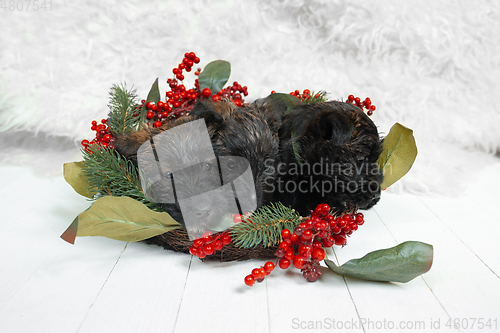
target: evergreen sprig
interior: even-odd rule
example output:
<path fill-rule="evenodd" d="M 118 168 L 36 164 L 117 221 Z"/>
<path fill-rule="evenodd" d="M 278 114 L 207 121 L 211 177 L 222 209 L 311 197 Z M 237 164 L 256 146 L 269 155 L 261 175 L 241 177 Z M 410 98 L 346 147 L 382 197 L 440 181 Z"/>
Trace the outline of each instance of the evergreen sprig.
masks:
<path fill-rule="evenodd" d="M 147 200 L 143 191 L 141 184 L 137 167 L 130 161 L 121 156 L 118 152 L 105 148 L 100 145 L 88 145 L 89 151 L 82 150 L 84 161 L 84 166 L 82 169 L 90 185 L 90 188 L 98 191 L 100 195 L 123 196 L 127 196 L 137 200 L 143 203 L 151 209 L 157 211 L 163 211 L 160 205 Z"/>
<path fill-rule="evenodd" d="M 231 236 L 235 245 L 238 247 L 250 248 L 261 244 L 268 247 L 278 244 L 281 240 L 281 230 L 286 229 L 293 230 L 300 223 L 301 219 L 300 215 L 295 210 L 285 206 L 281 203 L 271 203 L 270 205 L 262 207 L 254 212 L 250 218 L 241 220 L 243 221 L 237 224 L 230 229 Z"/>
<path fill-rule="evenodd" d="M 304 102 L 306 104 L 310 104 L 320 102 L 327 102 L 328 100 L 327 96 L 327 92 L 323 91 L 318 91 L 320 92 L 311 92 L 311 98 L 305 99 Z"/>
<path fill-rule="evenodd" d="M 144 116 L 138 106 L 136 91 L 134 90 L 127 90 L 126 85 L 113 85 L 110 91 L 110 101 L 108 105 L 110 111 L 108 115 L 109 119 L 108 124 L 112 133 L 117 134 L 124 134 L 132 130 L 137 128 L 139 124 L 142 124 L 144 120 Z"/>

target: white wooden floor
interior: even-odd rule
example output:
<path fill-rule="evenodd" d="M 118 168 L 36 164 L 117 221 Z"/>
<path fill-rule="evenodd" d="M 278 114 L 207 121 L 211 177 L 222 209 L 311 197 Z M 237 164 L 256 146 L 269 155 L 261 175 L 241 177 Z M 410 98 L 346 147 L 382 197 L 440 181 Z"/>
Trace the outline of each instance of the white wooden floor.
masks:
<path fill-rule="evenodd" d="M 389 332 L 415 331 L 500 332 L 500 220 L 498 207 L 500 182 L 500 161 L 487 168 L 466 194 L 458 198 L 425 197 L 384 193 L 380 204 L 365 214 L 367 222 L 350 238 L 348 246 L 329 255 L 342 263 L 377 249 L 389 247 L 408 240 L 424 241 L 434 246 L 434 264 L 429 272 L 406 284 L 376 283 L 341 277 L 325 270 L 319 282 L 307 283 L 296 270 L 282 271 L 278 269 L 262 283 L 250 288 L 244 285 L 243 278 L 254 268 L 263 264 L 261 260 L 227 263 L 203 262 L 188 255 L 175 253 L 141 243 L 126 243 L 103 238 L 78 238 L 75 245 L 66 244 L 59 237 L 76 215 L 88 207 L 89 203 L 73 191 L 61 177 L 39 177 L 30 168 L 0 164 L 0 263 L 0 332 L 273 332 L 322 331 Z"/>

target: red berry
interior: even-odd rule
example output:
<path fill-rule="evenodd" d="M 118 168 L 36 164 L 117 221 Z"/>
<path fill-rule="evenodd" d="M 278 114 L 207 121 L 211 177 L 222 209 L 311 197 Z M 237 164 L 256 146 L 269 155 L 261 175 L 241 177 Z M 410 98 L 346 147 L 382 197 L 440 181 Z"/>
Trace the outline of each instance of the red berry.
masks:
<path fill-rule="evenodd" d="M 323 248 L 315 248 L 312 252 L 312 258 L 316 260 L 321 261 L 325 258 L 325 252 Z"/>
<path fill-rule="evenodd" d="M 241 101 L 239 99 L 235 99 L 233 102 L 237 107 L 241 107 L 242 105 Z"/>
<path fill-rule="evenodd" d="M 219 102 L 221 99 L 222 98 L 218 95 L 214 95 L 213 94 L 212 99 L 214 102 Z"/>
<path fill-rule="evenodd" d="M 284 249 L 282 250 L 286 252 L 289 248 L 289 244 L 286 242 L 284 241 L 279 244 L 279 248 Z"/>
<path fill-rule="evenodd" d="M 147 111 L 146 118 L 148 119 L 152 119 L 154 117 L 154 113 L 150 111 L 148 113 Z"/>
<path fill-rule="evenodd" d="M 294 234 L 298 235 L 296 236 L 301 236 L 304 231 L 304 228 L 303 228 L 299 226 L 295 228 Z"/>
<path fill-rule="evenodd" d="M 253 276 L 251 275 L 247 275 L 244 280 L 245 284 L 248 286 L 253 286 L 255 282 L 255 280 Z"/>
<path fill-rule="evenodd" d="M 206 257 L 206 255 L 202 248 L 200 248 L 197 250 L 197 254 L 198 258 L 202 259 Z"/>
<path fill-rule="evenodd" d="M 305 229 L 301 236 L 301 240 L 302 238 L 303 240 L 308 241 L 312 239 L 313 235 L 312 231 L 308 229 L 306 231 Z"/>
<path fill-rule="evenodd" d="M 210 97 L 212 94 L 211 90 L 208 88 L 204 88 L 202 91 L 202 96 L 206 98 Z"/>
<path fill-rule="evenodd" d="M 267 274 L 265 273 L 267 273 L 265 269 L 266 268 L 260 267 L 259 269 L 260 275 L 260 279 L 263 279 Z M 260 280 L 259 282 L 261 282 Z"/>
<path fill-rule="evenodd" d="M 314 240 L 312 244 L 313 249 L 318 248 L 322 248 L 322 243 L 320 241 L 316 240 Z"/>
<path fill-rule="evenodd" d="M 290 230 L 286 229 L 284 229 L 281 231 L 281 235 L 283 239 L 289 239 L 291 235 Z"/>
<path fill-rule="evenodd" d="M 347 221 L 343 219 L 342 219 L 337 222 L 337 226 L 342 229 L 343 228 L 347 225 Z"/>
<path fill-rule="evenodd" d="M 204 251 L 207 255 L 210 255 L 214 253 L 214 249 L 212 245 L 210 244 L 208 244 L 203 247 Z"/>
<path fill-rule="evenodd" d="M 375 111 L 376 109 L 375 105 L 371 105 L 370 108 L 371 111 Z"/>
<path fill-rule="evenodd" d="M 215 251 L 218 251 L 222 249 L 223 245 L 221 241 L 219 240 L 217 240 L 212 243 L 212 244 Z"/>
<path fill-rule="evenodd" d="M 162 125 L 161 121 L 157 121 L 154 123 L 154 127 L 161 127 Z"/>
<path fill-rule="evenodd" d="M 87 146 L 89 145 L 89 141 L 85 139 L 81 141 L 82 146 L 86 147 Z"/>
<path fill-rule="evenodd" d="M 200 238 L 196 239 L 193 242 L 193 246 L 197 248 L 199 248 L 203 246 L 204 244 L 203 240 Z"/>
<path fill-rule="evenodd" d="M 328 248 L 332 247 L 335 243 L 335 242 L 332 236 L 329 237 L 324 239 L 322 239 L 323 246 L 327 248 Z"/>
<path fill-rule="evenodd" d="M 278 264 L 281 269 L 287 269 L 290 265 L 291 261 L 285 258 L 281 258 L 283 259 L 280 259 Z"/>
<path fill-rule="evenodd" d="M 284 257 L 286 259 L 291 261 L 291 259 L 292 261 L 295 255 L 295 253 L 293 249 L 288 249 L 285 254 Z"/>
<path fill-rule="evenodd" d="M 200 62 L 200 58 L 196 57 L 193 59 L 193 61 L 196 65 L 197 64 Z"/>
<path fill-rule="evenodd" d="M 261 276 L 261 272 L 259 268 L 255 268 L 256 269 L 253 269 L 251 274 L 255 279 L 259 279 L 263 276 Z M 265 276 L 265 273 L 264 274 Z"/>
<path fill-rule="evenodd" d="M 298 234 L 294 233 L 290 236 L 290 239 L 292 243 L 296 243 L 299 239 L 300 238 Z"/>
<path fill-rule="evenodd" d="M 273 262 L 269 261 L 265 263 L 264 268 L 266 271 L 267 272 L 272 272 L 274 270 L 275 266 Z"/>
<path fill-rule="evenodd" d="M 228 234 L 224 234 L 221 238 L 221 241 L 223 245 L 229 245 L 227 244 L 231 243 L 231 238 Z"/>
<path fill-rule="evenodd" d="M 338 246 L 342 245 L 342 246 L 347 244 L 347 240 L 346 240 L 345 236 L 337 235 L 333 235 L 334 241 L 335 241 L 335 245 L 339 245 Z"/>
<path fill-rule="evenodd" d="M 293 260 L 293 264 L 295 268 L 300 269 L 302 269 L 304 265 L 306 262 L 301 255 L 296 255 Z"/>
<path fill-rule="evenodd" d="M 191 246 L 189 250 L 190 254 L 194 255 L 192 256 L 197 256 L 197 248 L 193 246 Z"/>
<path fill-rule="evenodd" d="M 242 222 L 242 215 L 240 214 L 235 214 L 233 217 L 233 221 L 234 223 L 238 223 Z"/>

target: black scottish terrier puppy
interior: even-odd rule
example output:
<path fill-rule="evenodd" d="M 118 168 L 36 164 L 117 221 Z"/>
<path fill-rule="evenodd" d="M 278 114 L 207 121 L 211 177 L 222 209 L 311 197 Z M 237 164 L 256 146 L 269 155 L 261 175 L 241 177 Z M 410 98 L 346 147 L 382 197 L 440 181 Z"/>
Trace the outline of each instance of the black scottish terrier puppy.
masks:
<path fill-rule="evenodd" d="M 218 103 L 208 102 L 198 102 L 188 116 L 182 117 L 159 128 L 149 128 L 116 137 L 115 149 L 125 157 L 138 164 L 147 172 L 160 173 L 159 177 L 151 180 L 152 184 L 143 187 L 149 188 L 149 194 L 176 220 L 183 224 L 187 221 L 197 221 L 196 225 L 191 224 L 186 226 L 191 238 L 200 236 L 204 231 L 220 225 L 221 219 L 229 213 L 246 212 L 246 206 L 253 210 L 252 203 L 258 207 L 268 204 L 272 198 L 271 183 L 264 178 L 269 175 L 273 165 L 265 165 L 265 160 L 275 160 L 278 152 L 278 142 L 277 135 L 272 133 L 263 116 L 253 107 L 239 108 L 232 103 L 223 101 Z M 209 135 L 199 132 L 196 126 L 180 131 L 176 130 L 192 125 L 198 120 L 204 120 Z"/>
<path fill-rule="evenodd" d="M 277 104 L 265 107 L 260 103 L 266 119 L 279 134 L 280 144 L 279 159 L 276 170 L 276 178 L 272 180 L 273 194 L 273 201 L 279 201 L 294 208 L 303 216 L 308 216 L 319 203 L 328 203 L 338 214 L 353 209 L 369 209 L 379 201 L 381 188 L 382 175 L 377 166 L 377 161 L 381 151 L 381 141 L 376 127 L 370 118 L 360 109 L 348 103 L 333 101 L 300 105 L 289 109 L 284 105 Z"/>

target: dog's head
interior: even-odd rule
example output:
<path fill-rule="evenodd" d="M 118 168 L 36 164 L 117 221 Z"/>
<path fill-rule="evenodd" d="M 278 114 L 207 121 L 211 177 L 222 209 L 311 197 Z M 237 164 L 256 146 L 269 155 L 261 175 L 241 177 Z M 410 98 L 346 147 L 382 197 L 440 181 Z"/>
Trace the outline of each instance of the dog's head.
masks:
<path fill-rule="evenodd" d="M 303 193 L 304 197 L 310 195 L 309 205 L 308 209 L 314 209 L 317 204 L 324 202 L 340 211 L 351 208 L 369 209 L 378 202 L 380 195 L 380 185 L 382 181 L 382 173 L 378 170 L 377 161 L 381 151 L 381 143 L 376 126 L 364 112 L 350 103 L 334 102 L 308 104 L 294 108 L 285 116 L 280 133 L 280 138 L 287 138 L 282 146 L 288 169 L 293 165 L 301 171 L 301 176 L 297 180 L 306 180 L 314 184 L 318 182 L 317 186 L 310 187 L 314 193 Z"/>

